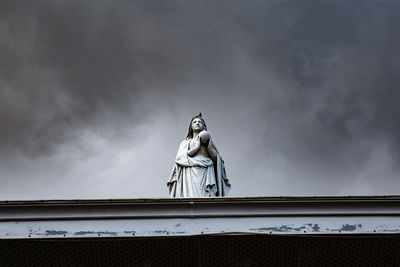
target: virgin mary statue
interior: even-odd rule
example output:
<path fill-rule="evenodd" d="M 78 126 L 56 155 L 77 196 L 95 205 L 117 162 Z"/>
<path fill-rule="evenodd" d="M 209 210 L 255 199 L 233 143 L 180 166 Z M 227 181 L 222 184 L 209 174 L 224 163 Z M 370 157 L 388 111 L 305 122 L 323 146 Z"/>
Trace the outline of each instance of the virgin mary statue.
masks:
<path fill-rule="evenodd" d="M 169 193 L 170 197 L 203 197 L 226 196 L 231 186 L 227 178 L 223 161 L 207 130 L 207 127 L 200 113 L 200 114 L 192 118 L 189 125 L 187 136 L 180 144 L 171 176 L 167 184 L 169 188 Z"/>

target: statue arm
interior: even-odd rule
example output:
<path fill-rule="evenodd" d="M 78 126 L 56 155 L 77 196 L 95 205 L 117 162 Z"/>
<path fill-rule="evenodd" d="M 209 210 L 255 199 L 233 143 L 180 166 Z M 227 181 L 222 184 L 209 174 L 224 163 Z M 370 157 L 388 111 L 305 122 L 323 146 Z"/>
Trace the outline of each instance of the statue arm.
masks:
<path fill-rule="evenodd" d="M 198 136 L 195 142 L 195 145 L 191 148 L 188 150 L 187 155 L 191 157 L 193 157 L 200 149 L 201 145 L 199 137 Z"/>
<path fill-rule="evenodd" d="M 209 155 L 211 159 L 215 162 L 217 161 L 217 153 L 218 153 L 215 148 L 211 140 L 210 139 L 207 146 L 207 150 Z"/>

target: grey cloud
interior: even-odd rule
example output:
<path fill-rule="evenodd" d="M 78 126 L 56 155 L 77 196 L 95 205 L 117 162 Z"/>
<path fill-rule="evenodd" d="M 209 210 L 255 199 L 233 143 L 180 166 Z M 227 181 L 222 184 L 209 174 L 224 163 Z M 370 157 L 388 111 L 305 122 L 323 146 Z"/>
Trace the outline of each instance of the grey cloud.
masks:
<path fill-rule="evenodd" d="M 41 160 L 58 161 L 65 146 L 74 147 L 89 159 L 108 153 L 123 157 L 109 147 L 100 153 L 93 146 L 98 141 L 84 141 L 87 135 L 121 149 L 130 148 L 132 153 L 160 150 L 160 146 L 167 151 L 156 155 L 154 161 L 162 162 L 162 170 L 147 175 L 149 184 L 163 184 L 164 180 L 157 180 L 173 160 L 175 143 L 183 137 L 187 122 L 194 113 L 203 112 L 225 158 L 233 185 L 232 194 L 332 194 L 352 191 L 349 181 L 353 181 L 354 192 L 392 192 L 398 184 L 400 135 L 399 92 L 400 36 L 396 34 L 400 19 L 397 15 L 400 5 L 393 1 L 242 1 L 43 1 L 27 2 L 3 1 L 0 5 L 0 96 L 0 153 L 9 161 L 15 153 L 30 158 L 30 167 Z M 9 181 L 16 175 L 16 184 L 25 179 L 23 170 L 17 175 L 2 165 L 0 171 Z M 143 176 L 125 164 L 124 172 L 109 170 L 116 176 Z M 35 170 L 37 177 L 50 182 L 56 166 L 45 171 Z M 97 164 L 89 166 L 85 175 L 99 177 Z M 73 170 L 83 168 L 73 159 L 66 157 Z M 372 177 L 372 169 L 381 170 L 382 181 Z M 363 183 L 369 184 L 363 189 L 354 188 Z M 149 166 L 148 159 L 136 159 Z M 248 173 L 243 166 L 255 166 Z M 155 195 L 160 195 L 163 189 L 158 186 Z M 64 182 L 73 179 L 65 173 Z M 155 140 L 147 140 L 156 131 Z M 20 165 L 28 166 L 23 159 Z M 140 178 L 132 178 L 132 184 Z"/>

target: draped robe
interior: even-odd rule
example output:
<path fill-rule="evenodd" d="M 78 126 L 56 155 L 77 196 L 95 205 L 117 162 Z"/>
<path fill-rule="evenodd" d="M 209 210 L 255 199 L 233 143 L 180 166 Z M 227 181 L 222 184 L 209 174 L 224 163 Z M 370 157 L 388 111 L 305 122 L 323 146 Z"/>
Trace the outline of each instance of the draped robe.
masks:
<path fill-rule="evenodd" d="M 230 185 L 229 180 L 227 179 L 223 160 L 211 140 L 210 147 L 216 151 L 216 160 L 214 161 L 209 157 L 202 155 L 195 155 L 194 157 L 190 157 L 187 153 L 189 149 L 190 137 L 181 142 L 178 151 L 173 169 L 169 180 L 167 184 L 169 188 L 169 193 L 170 197 L 204 197 L 225 196 L 229 193 Z"/>

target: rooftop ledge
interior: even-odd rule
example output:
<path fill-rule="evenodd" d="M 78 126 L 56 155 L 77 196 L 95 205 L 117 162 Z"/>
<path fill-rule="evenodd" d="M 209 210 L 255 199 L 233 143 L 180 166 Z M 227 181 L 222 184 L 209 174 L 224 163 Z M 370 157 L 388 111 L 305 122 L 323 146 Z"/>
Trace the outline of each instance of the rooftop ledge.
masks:
<path fill-rule="evenodd" d="M 293 196 L 271 197 L 243 197 L 140 199 L 97 199 L 75 200 L 24 200 L 0 201 L 0 239 L 37 238 L 127 237 L 184 236 L 211 234 L 287 234 L 291 235 L 342 234 L 400 234 L 400 195 L 387 195 L 385 196 Z"/>

